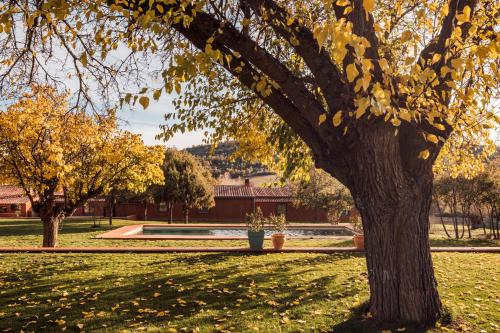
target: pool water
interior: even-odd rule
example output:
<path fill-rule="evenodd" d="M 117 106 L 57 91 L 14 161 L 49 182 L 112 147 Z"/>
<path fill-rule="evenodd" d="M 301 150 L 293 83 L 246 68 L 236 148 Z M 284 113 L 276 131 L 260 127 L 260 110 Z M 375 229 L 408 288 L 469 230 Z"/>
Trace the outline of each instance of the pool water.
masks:
<path fill-rule="evenodd" d="M 144 226 L 142 230 L 142 235 L 168 235 L 203 236 L 216 236 L 223 237 L 221 236 L 234 237 L 247 237 L 247 229 L 243 228 L 210 228 L 194 227 L 184 228 L 174 227 L 176 228 L 168 227 L 154 227 Z M 293 237 L 318 237 L 325 236 L 329 237 L 334 236 L 351 236 L 354 234 L 351 230 L 344 228 L 297 228 L 287 229 L 284 233 L 288 236 Z M 265 236 L 270 236 L 276 231 L 272 230 L 265 230 Z"/>

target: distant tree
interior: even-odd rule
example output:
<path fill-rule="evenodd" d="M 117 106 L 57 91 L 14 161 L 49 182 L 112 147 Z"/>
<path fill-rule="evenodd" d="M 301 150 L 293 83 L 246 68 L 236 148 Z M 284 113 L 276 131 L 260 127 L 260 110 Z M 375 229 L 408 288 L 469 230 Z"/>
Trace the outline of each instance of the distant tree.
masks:
<path fill-rule="evenodd" d="M 314 209 L 324 209 L 327 213 L 329 221 L 333 223 L 338 222 L 342 213 L 349 211 L 354 208 L 354 203 L 348 189 L 335 179 L 322 170 L 316 169 L 311 169 L 307 178 L 291 183 L 295 206 L 302 206 Z"/>
<path fill-rule="evenodd" d="M 158 195 L 160 198 L 168 203 L 170 210 L 170 222 L 172 222 L 172 211 L 174 203 L 180 203 L 183 209 L 186 223 L 188 223 L 189 210 L 193 208 L 209 208 L 214 206 L 214 198 L 213 187 L 215 182 L 210 173 L 194 156 L 186 152 L 173 149 L 166 149 L 163 167 L 164 175 L 164 185 L 160 187 Z"/>
<path fill-rule="evenodd" d="M 161 181 L 163 176 L 158 163 L 162 157 L 161 151 L 144 147 L 139 137 L 126 132 L 119 131 L 114 117 L 105 117 L 93 116 L 77 111 L 69 112 L 65 94 L 60 94 L 50 87 L 33 87 L 31 92 L 26 94 L 4 112 L 0 112 L 0 179 L 4 182 L 18 185 L 22 187 L 43 222 L 43 247 L 56 247 L 58 240 L 58 226 L 64 217 L 72 214 L 76 208 L 85 204 L 88 199 L 100 195 L 105 195 L 118 185 L 134 190 L 140 189 L 146 183 Z M 62 193 L 62 203 L 58 204 L 58 192 Z"/>
<path fill-rule="evenodd" d="M 500 206 L 500 177 L 499 158 L 495 158 L 488 163 L 484 171 L 465 176 L 461 175 L 457 177 L 444 176 L 440 176 L 435 180 L 433 195 L 434 202 L 439 211 L 441 222 L 444 230 L 448 237 L 463 238 L 465 231 L 465 227 L 467 227 L 468 237 L 472 237 L 471 230 L 478 222 L 482 222 L 484 232 L 486 235 L 486 225 L 488 221 L 493 238 L 500 238 L 498 218 L 498 210 Z M 444 221 L 445 217 L 451 219 L 453 231 L 451 235 L 449 232 Z"/>
<path fill-rule="evenodd" d="M 460 208 L 461 196 L 464 192 L 464 188 L 469 186 L 463 183 L 467 181 L 467 180 L 463 178 L 442 177 L 435 182 L 434 187 L 434 201 L 438 208 L 441 222 L 446 235 L 451 238 L 452 236 L 448 231 L 444 221 L 445 215 L 452 219 L 453 233 L 453 237 L 456 239 L 463 238 L 465 229 L 465 224 L 464 217 Z M 460 233 L 460 227 L 459 222 L 462 227 L 462 231 Z"/>
<path fill-rule="evenodd" d="M 140 192 L 136 192 L 128 190 L 122 190 L 117 192 L 114 198 L 116 203 L 128 203 L 132 202 L 141 203 L 144 205 L 144 220 L 148 220 L 148 204 L 152 204 L 156 201 L 161 199 L 162 189 L 162 185 L 164 181 L 163 179 L 161 184 L 155 184 L 151 185 L 145 190 Z"/>
<path fill-rule="evenodd" d="M 486 210 L 492 238 L 496 239 L 500 239 L 500 157 L 498 156 L 489 163 L 484 173 L 479 176 L 481 180 L 482 188 L 481 196 L 480 198 L 483 205 Z"/>
<path fill-rule="evenodd" d="M 109 217 L 109 224 L 112 225 L 113 214 L 117 196 L 125 192 L 129 195 L 142 195 L 142 200 L 145 201 L 152 196 L 148 190 L 152 185 L 161 184 L 163 180 L 161 169 L 163 162 L 163 157 L 164 148 L 160 146 L 144 146 L 140 136 L 132 134 L 128 132 L 123 132 L 121 136 L 117 137 L 113 145 L 114 149 L 120 152 L 123 158 L 116 160 L 115 166 L 117 170 L 120 170 L 113 179 L 109 187 L 108 195 Z"/>

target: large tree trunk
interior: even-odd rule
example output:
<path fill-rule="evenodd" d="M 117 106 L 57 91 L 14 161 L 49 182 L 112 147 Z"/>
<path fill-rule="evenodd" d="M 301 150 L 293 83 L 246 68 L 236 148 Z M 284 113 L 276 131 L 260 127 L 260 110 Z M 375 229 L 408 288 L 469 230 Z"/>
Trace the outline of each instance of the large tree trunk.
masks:
<path fill-rule="evenodd" d="M 387 322 L 413 322 L 421 324 L 433 323 L 440 317 L 442 310 L 433 269 L 428 237 L 433 175 L 431 167 L 420 169 L 411 176 L 409 170 L 416 171 L 402 161 L 399 141 L 394 135 L 394 131 L 372 134 L 350 157 L 352 163 L 350 172 L 351 180 L 350 188 L 363 221 L 367 265 L 370 290 L 370 311 L 375 319 Z"/>
<path fill-rule="evenodd" d="M 58 243 L 58 237 L 59 225 L 64 216 L 53 216 L 50 214 L 42 214 L 40 215 L 43 225 L 43 240 L 42 247 L 57 247 Z"/>

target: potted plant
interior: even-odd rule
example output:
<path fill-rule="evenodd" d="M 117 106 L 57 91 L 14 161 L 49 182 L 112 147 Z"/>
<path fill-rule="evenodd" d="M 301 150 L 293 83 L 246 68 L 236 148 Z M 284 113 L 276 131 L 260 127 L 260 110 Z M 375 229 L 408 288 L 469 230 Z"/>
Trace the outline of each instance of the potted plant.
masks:
<path fill-rule="evenodd" d="M 354 232 L 355 230 L 355 234 L 353 237 L 353 241 L 356 248 L 360 250 L 364 250 L 364 238 L 362 221 L 360 216 L 356 216 L 356 217 L 352 219 L 352 224 Z"/>
<path fill-rule="evenodd" d="M 264 237 L 264 217 L 262 212 L 260 208 L 258 207 L 255 212 L 246 215 L 246 221 L 248 229 L 248 237 L 250 249 L 256 251 L 260 251 L 263 249 Z"/>
<path fill-rule="evenodd" d="M 286 238 L 286 234 L 285 236 L 284 232 L 286 229 L 286 219 L 285 215 L 281 214 L 277 216 L 271 215 L 269 219 L 271 225 L 276 232 L 271 236 L 273 245 L 275 250 L 280 250 L 283 248 Z"/>

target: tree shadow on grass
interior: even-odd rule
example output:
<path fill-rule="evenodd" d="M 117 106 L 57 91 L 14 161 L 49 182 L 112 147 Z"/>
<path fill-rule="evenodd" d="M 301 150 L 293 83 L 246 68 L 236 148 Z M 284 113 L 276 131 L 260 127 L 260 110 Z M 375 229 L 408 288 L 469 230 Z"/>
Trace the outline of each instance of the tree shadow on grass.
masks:
<path fill-rule="evenodd" d="M 412 333 L 421 333 L 428 332 L 434 328 L 434 325 L 425 326 L 412 324 L 398 323 L 389 323 L 377 321 L 372 319 L 367 316 L 369 309 L 369 304 L 368 301 L 358 306 L 351 308 L 351 316 L 346 320 L 336 325 L 332 328 L 331 333 L 357 333 L 361 332 L 366 333 L 379 333 L 384 331 Z M 447 327 L 451 331 L 456 331 L 461 330 L 459 324 L 461 319 L 458 317 L 456 321 L 452 321 L 452 317 L 446 308 L 445 311 L 439 322 L 442 327 Z"/>
<path fill-rule="evenodd" d="M 0 236 L 40 236 L 43 232 L 43 226 L 41 221 L 36 219 L 30 220 L 6 220 L 0 221 Z M 117 226 L 111 226 L 102 224 L 100 228 L 92 228 L 93 222 L 86 220 L 81 221 L 73 220 L 65 220 L 59 233 L 61 235 L 70 234 L 93 233 L 97 231 L 104 232 L 117 228 Z"/>
<path fill-rule="evenodd" d="M 332 256 L 326 255 L 282 257 L 278 263 L 279 256 L 255 256 L 232 254 L 205 254 L 201 255 L 167 257 L 159 260 L 133 261 L 131 257 L 105 257 L 103 264 L 92 261 L 86 256 L 69 256 L 47 257 L 46 261 L 32 258 L 25 260 L 24 265 L 32 268 L 5 270 L 3 275 L 9 289 L 0 302 L 0 308 L 8 309 L 6 316 L 0 318 L 0 326 L 39 332 L 57 332 L 67 327 L 66 331 L 78 331 L 76 324 L 83 321 L 89 330 L 115 331 L 128 326 L 150 324 L 156 327 L 166 327 L 172 322 L 184 325 L 217 325 L 224 327 L 243 325 L 245 318 L 238 318 L 242 312 L 255 317 L 262 315 L 270 321 L 280 321 L 273 314 L 283 313 L 293 308 L 304 307 L 296 313 L 298 319 L 309 310 L 309 305 L 325 299 L 327 294 L 332 293 L 332 302 L 342 302 L 361 292 L 359 284 L 347 289 L 341 282 L 349 282 L 350 278 L 338 277 L 337 273 L 326 274 L 313 274 L 311 265 L 329 264 L 342 265 L 347 255 Z M 111 258 L 124 258 L 135 265 L 123 270 L 119 261 L 107 262 Z M 155 266 L 154 270 L 145 273 L 140 267 Z M 293 274 L 288 270 L 292 265 L 296 268 Z M 53 270 L 57 267 L 61 268 L 60 275 Z M 58 324 L 57 320 L 64 320 L 64 325 Z M 292 305 L 298 299 L 301 305 Z M 227 315 L 229 310 L 235 317 Z M 192 271 L 185 267 L 195 267 Z M 79 272 L 76 276 L 70 271 Z M 307 274 L 307 279 L 300 279 Z M 175 267 L 183 267 L 182 271 Z"/>

